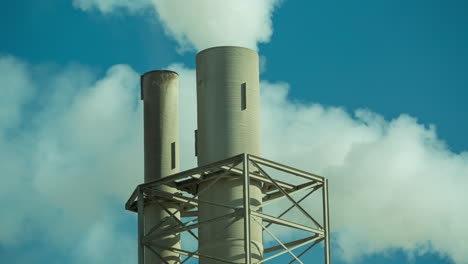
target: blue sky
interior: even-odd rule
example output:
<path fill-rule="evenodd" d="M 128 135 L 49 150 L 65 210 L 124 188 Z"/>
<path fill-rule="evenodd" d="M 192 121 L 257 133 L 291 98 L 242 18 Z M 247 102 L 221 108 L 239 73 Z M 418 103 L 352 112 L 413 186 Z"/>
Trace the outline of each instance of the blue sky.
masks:
<path fill-rule="evenodd" d="M 335 210 L 333 259 L 337 263 L 468 263 L 467 231 L 460 219 L 466 219 L 464 208 L 468 199 L 464 191 L 468 183 L 468 125 L 466 121 L 468 89 L 468 2 L 459 0 L 447 1 L 426 0 L 402 1 L 300 1 L 284 0 L 271 13 L 272 33 L 268 40 L 257 43 L 262 62 L 262 109 L 266 109 L 261 122 L 265 131 L 263 136 L 265 155 L 330 177 Z M 141 182 L 141 123 L 138 96 L 138 75 L 149 70 L 171 68 L 181 73 L 181 95 L 189 98 L 197 48 L 201 46 L 189 35 L 187 43 L 181 43 L 168 29 L 173 21 L 164 20 L 162 13 L 156 14 L 151 3 L 133 12 L 124 6 L 108 12 L 98 8 L 81 8 L 70 0 L 18 0 L 4 2 L 0 13 L 0 89 L 5 90 L 1 105 L 0 136 L 2 177 L 8 187 L 0 188 L 1 205 L 11 213 L 0 236 L 0 259 L 6 263 L 72 263 L 77 262 L 104 263 L 102 255 L 114 253 L 113 248 L 104 248 L 97 253 L 92 250 L 107 234 L 120 241 L 121 253 L 114 256 L 119 264 L 134 260 L 136 222 L 134 216 L 122 210 L 123 201 L 136 183 Z M 87 195 L 85 202 L 94 204 L 91 210 L 79 202 L 69 203 L 61 185 L 76 184 L 84 190 L 71 191 L 71 195 Z M 121 180 L 125 173 L 139 176 L 122 183 L 106 184 L 115 176 Z M 38 198 L 11 198 L 24 188 Z M 107 112 L 95 121 L 87 110 L 103 109 Z M 282 149 L 278 151 L 281 133 L 292 133 Z M 109 170 L 116 162 L 133 160 L 135 164 Z M 192 126 L 193 115 L 180 117 Z M 106 135 L 102 130 L 116 134 L 102 144 Z M 265 4 L 245 19 L 263 20 L 254 16 Z M 64 234 L 77 224 L 77 228 L 70 237 Z M 23 228 L 27 231 L 26 238 L 13 239 L 21 234 Z M 358 233 L 359 239 L 354 243 L 349 239 Z M 358 183 L 354 192 L 346 187 Z M 63 222 L 54 230 L 54 221 Z M 193 8 L 193 3 L 178 8 Z M 291 131 L 279 126 L 289 124 Z M 112 92 L 114 97 L 107 97 L 105 92 Z M 102 158 L 112 151 L 112 158 Z M 7 180 L 7 174 L 18 180 Z M 97 126 L 102 134 L 92 131 Z M 78 121 L 84 128 L 75 128 Z M 353 228 L 364 220 L 369 222 Z M 389 232 L 392 228 L 406 230 Z M 191 158 L 185 158 L 189 168 Z M 351 213 L 362 214 L 362 219 Z"/>
<path fill-rule="evenodd" d="M 406 113 L 416 116 L 422 123 L 437 125 L 438 134 L 457 152 L 468 148 L 468 143 L 463 137 L 468 131 L 468 123 L 461 121 L 468 111 L 462 101 L 466 98 L 468 45 L 466 2 L 458 0 L 448 2 L 436 1 L 369 1 L 356 2 L 344 1 L 311 1 L 307 3 L 299 1 L 287 1 L 273 14 L 274 31 L 271 42 L 260 45 L 260 54 L 267 58 L 269 69 L 262 74 L 262 78 L 274 81 L 288 81 L 294 88 L 290 93 L 295 99 L 342 106 L 350 110 L 358 108 L 369 108 L 390 118 Z M 85 13 L 76 9 L 67 1 L 36 1 L 18 0 L 6 4 L 1 17 L 2 46 L 0 52 L 14 55 L 34 63 L 54 63 L 63 65 L 72 62 L 84 64 L 101 70 L 118 63 L 129 64 L 139 72 L 164 67 L 175 61 L 183 62 L 190 66 L 194 65 L 194 52 L 178 54 L 174 48 L 176 43 L 165 36 L 161 26 L 150 13 L 135 15 L 122 11 L 117 15 L 102 15 L 97 12 Z"/>

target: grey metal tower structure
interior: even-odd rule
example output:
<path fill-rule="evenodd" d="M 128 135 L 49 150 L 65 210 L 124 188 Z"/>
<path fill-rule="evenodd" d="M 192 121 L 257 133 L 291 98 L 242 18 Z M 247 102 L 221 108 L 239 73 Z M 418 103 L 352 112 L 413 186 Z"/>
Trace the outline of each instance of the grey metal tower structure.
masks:
<path fill-rule="evenodd" d="M 126 209 L 138 213 L 138 264 L 184 263 L 191 259 L 199 259 L 200 264 L 237 263 L 261 263 L 273 261 L 277 263 L 280 256 L 288 253 L 292 258 L 291 262 L 303 263 L 301 257 L 314 246 L 323 241 L 324 247 L 324 263 L 330 264 L 330 253 L 327 180 L 320 176 L 271 161 L 260 157 L 260 104 L 258 54 L 250 49 L 229 46 L 209 48 L 197 54 L 197 112 L 198 128 L 195 132 L 195 150 L 199 167 L 178 173 L 178 111 L 176 74 L 168 71 L 158 71 L 142 75 L 142 97 L 144 101 L 145 137 L 145 183 L 138 185 L 125 205 Z M 309 208 L 304 208 L 300 203 L 312 194 L 320 191 L 321 220 L 317 220 Z M 303 236 L 285 243 L 270 229 L 272 225 L 300 232 Z M 198 249 L 194 251 L 184 249 L 179 237 L 185 232 L 198 242 Z M 267 207 L 280 200 L 287 201 L 291 206 L 274 215 L 267 213 Z M 294 209 L 307 223 L 293 221 L 284 217 Z M 266 236 L 270 237 L 269 247 L 265 247 Z M 295 198 L 302 193 L 301 199 Z"/>

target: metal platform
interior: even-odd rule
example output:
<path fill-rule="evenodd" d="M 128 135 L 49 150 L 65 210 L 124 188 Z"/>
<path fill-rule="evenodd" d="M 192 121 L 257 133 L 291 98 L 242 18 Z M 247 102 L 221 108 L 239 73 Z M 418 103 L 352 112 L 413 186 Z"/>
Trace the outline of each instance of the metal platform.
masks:
<path fill-rule="evenodd" d="M 234 216 L 244 221 L 245 264 L 272 262 L 280 256 L 287 253 L 291 255 L 292 259 L 289 263 L 303 263 L 300 258 L 314 246 L 323 242 L 324 250 L 324 264 L 330 264 L 330 247 L 327 179 L 323 177 L 255 156 L 247 154 L 241 154 L 224 160 L 175 174 L 156 181 L 138 185 L 126 203 L 125 208 L 138 214 L 138 254 L 139 264 L 144 264 L 144 248 L 158 254 L 155 249 L 159 248 L 172 251 L 185 256 L 180 263 L 185 263 L 190 259 L 197 259 L 201 257 L 218 261 L 222 263 L 238 263 L 210 256 L 198 254 L 198 250 L 192 251 L 176 248 L 172 248 L 156 244 L 152 238 L 169 234 L 188 232 L 194 239 L 198 240 L 195 230 L 200 226 Z M 203 189 L 203 193 L 223 177 L 241 177 L 243 181 L 243 207 L 236 207 L 198 199 L 200 183 L 209 181 L 209 187 Z M 261 225 L 263 230 L 270 235 L 277 244 L 264 249 L 264 258 L 258 262 L 253 262 L 251 258 L 250 226 L 255 224 Z M 176 223 L 176 225 L 162 228 L 163 223 L 154 227 L 145 234 L 144 230 L 144 212 L 145 204 L 155 203 L 165 210 Z M 232 213 L 202 222 L 198 222 L 198 205 L 203 203 L 232 209 Z M 323 210 L 320 223 L 312 216 L 310 210 L 299 204 L 317 190 L 321 190 L 321 206 Z M 270 229 L 270 225 L 277 225 L 307 233 L 307 237 L 283 243 Z M 253 210 L 250 205 L 249 188 L 251 180 L 261 182 L 263 196 L 261 209 Z M 263 213 L 270 204 L 278 199 L 286 199 L 291 204 L 288 208 L 276 216 Z M 294 208 L 298 209 L 304 218 L 308 219 L 311 225 L 285 220 L 284 216 Z M 171 213 L 167 207 L 168 203 L 176 204 L 180 211 L 181 218 L 174 217 L 177 212 Z M 179 192 L 171 193 L 160 190 L 162 185 L 176 188 Z M 283 180 L 287 174 L 288 182 L 278 180 L 271 171 L 280 173 Z M 295 199 L 291 196 L 300 193 L 305 194 L 299 199 Z M 296 254 L 292 251 L 304 247 L 301 253 Z M 297 181 L 290 177 L 301 179 L 299 184 L 292 184 Z"/>

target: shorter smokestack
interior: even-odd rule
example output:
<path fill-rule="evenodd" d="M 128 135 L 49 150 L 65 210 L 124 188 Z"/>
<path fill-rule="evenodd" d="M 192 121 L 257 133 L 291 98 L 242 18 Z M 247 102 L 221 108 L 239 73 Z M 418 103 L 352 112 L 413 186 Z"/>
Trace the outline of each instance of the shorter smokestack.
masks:
<path fill-rule="evenodd" d="M 178 73 L 164 70 L 146 72 L 141 77 L 141 98 L 144 103 L 144 179 L 145 183 L 160 179 L 175 173 L 179 172 L 179 111 L 178 88 Z M 144 229 L 146 235 L 157 224 L 162 222 L 170 215 L 157 203 L 147 203 L 144 209 L 145 224 Z M 155 250 L 157 254 L 145 248 L 145 263 L 149 264 L 176 263 L 180 263 L 179 254 L 174 253 L 167 250 Z M 155 237 L 153 241 L 161 245 L 168 247 L 180 248 L 180 235 L 173 234 L 160 237 Z M 177 211 L 178 207 L 173 204 L 166 202 L 160 202 L 171 212 Z M 162 229 L 174 225 L 175 220 L 171 218 L 160 227 Z M 164 191 L 175 193 L 175 189 L 165 186 L 160 188 Z M 176 217 L 180 218 L 180 213 L 176 213 Z"/>

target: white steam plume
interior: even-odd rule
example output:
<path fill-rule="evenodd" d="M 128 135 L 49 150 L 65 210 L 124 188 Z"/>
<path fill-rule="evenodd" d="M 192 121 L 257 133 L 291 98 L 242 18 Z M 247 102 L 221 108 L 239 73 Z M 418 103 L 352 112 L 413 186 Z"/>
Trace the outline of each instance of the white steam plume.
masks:
<path fill-rule="evenodd" d="M 165 30 L 166 34 L 176 40 L 181 51 L 194 48 L 200 50 L 215 46 L 240 46 L 257 50 L 257 44 L 269 42 L 273 31 L 271 17 L 275 8 L 280 4 L 281 0 L 242 0 L 230 1 L 208 0 L 187 1 L 183 0 L 143 0 L 135 2 L 128 0 L 74 0 L 74 6 L 85 11 L 96 9 L 104 13 L 111 13 L 124 7 L 132 11 L 144 9 L 151 5 L 155 8 L 157 15 Z"/>
<path fill-rule="evenodd" d="M 9 250 L 19 250 L 30 241 L 43 244 L 57 252 L 68 253 L 70 248 L 76 248 L 72 255 L 76 263 L 125 263 L 136 257 L 135 231 L 124 232 L 130 218 L 136 230 L 135 218 L 121 207 L 135 185 L 143 181 L 142 116 L 138 86 L 139 76 L 127 65 L 112 66 L 102 78 L 96 79 L 93 73 L 82 67 L 73 67 L 50 74 L 47 81 L 34 80 L 34 70 L 24 62 L 11 57 L 0 57 L 0 87 L 14 89 L 18 95 L 6 104 L 2 103 L 2 111 L 14 113 L 0 122 L 0 170 L 4 176 L 0 189 L 0 206 L 10 213 L 2 215 L 0 231 L 0 247 Z M 368 110 L 360 110 L 351 115 L 342 109 L 314 104 L 296 104 L 287 99 L 288 85 L 262 82 L 262 156 L 320 174 L 330 179 L 332 226 L 336 240 L 333 246 L 345 260 L 353 261 L 366 254 L 384 253 L 392 249 L 402 249 L 413 255 L 427 250 L 445 255 L 458 264 L 468 263 L 466 239 L 468 232 L 465 223 L 468 216 L 465 208 L 468 200 L 465 189 L 468 184 L 468 153 L 452 153 L 437 136 L 434 127 L 425 127 L 407 114 L 390 121 Z M 180 73 L 180 114 L 183 170 L 194 166 L 193 133 L 195 126 L 195 71 L 179 65 L 169 67 Z M 114 251 L 103 242 L 111 240 L 119 244 L 119 254 L 114 258 L 106 258 Z M 28 263 L 33 257 L 22 251 L 15 263 Z M 32 94 L 38 94 L 40 102 L 31 112 Z"/>
<path fill-rule="evenodd" d="M 348 261 L 358 261 L 360 256 L 376 253 L 384 253 L 391 249 L 402 249 L 410 254 L 420 254 L 430 251 L 449 257 L 457 263 L 468 263 L 468 245 L 466 241 L 468 230 L 465 226 L 465 221 L 468 217 L 468 212 L 464 209 L 468 203 L 466 188 L 468 184 L 468 152 L 457 154 L 450 151 L 443 141 L 437 138 L 435 126 L 427 127 L 418 123 L 416 119 L 404 114 L 393 120 L 387 121 L 381 116 L 368 110 L 358 110 L 352 115 L 340 108 L 323 106 L 318 104 L 299 104 L 290 102 L 287 98 L 288 88 L 287 84 L 276 84 L 262 83 L 262 146 L 266 157 L 317 173 L 329 178 L 331 206 L 331 227 L 337 237 L 337 246 L 341 257 Z"/>
<path fill-rule="evenodd" d="M 93 73 L 84 67 L 73 66 L 57 71 L 38 66 L 31 66 L 13 57 L 0 56 L 0 89 L 9 95 L 9 103 L 1 103 L 2 111 L 9 114 L 2 117 L 0 124 L 0 170 L 2 177 L 0 188 L 0 207 L 9 212 L 2 215 L 2 225 L 0 229 L 0 248 L 9 251 L 20 251 L 10 263 L 29 263 L 37 261 L 44 252 L 31 252 L 32 257 L 20 249 L 32 241 L 51 251 L 66 252 L 70 257 L 70 249 L 74 249 L 72 263 L 102 263 L 105 258 L 111 263 L 129 263 L 127 258 L 120 258 L 102 243 L 103 239 L 119 245 L 123 255 L 136 257 L 133 245 L 135 237 L 124 232 L 122 224 L 129 215 L 121 206 L 134 185 L 140 182 L 142 172 L 142 114 L 138 99 L 139 76 L 129 66 L 119 65 L 111 67 L 101 79 L 96 80 Z M 33 76 L 49 76 L 44 80 L 35 80 Z M 61 262 L 47 256 L 49 263 Z M 114 259 L 102 254 L 116 255 Z M 104 229 L 98 227 L 104 225 L 108 226 Z"/>

